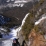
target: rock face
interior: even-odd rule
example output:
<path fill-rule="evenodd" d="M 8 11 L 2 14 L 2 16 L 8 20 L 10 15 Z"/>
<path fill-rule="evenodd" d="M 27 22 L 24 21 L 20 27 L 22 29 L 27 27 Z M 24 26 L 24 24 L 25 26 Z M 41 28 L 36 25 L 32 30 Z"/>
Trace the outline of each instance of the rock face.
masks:
<path fill-rule="evenodd" d="M 32 37 L 32 43 L 30 43 L 30 46 L 46 46 L 46 42 L 44 41 L 46 41 L 43 36 L 43 35 L 40 34 L 35 32 L 35 30 L 33 29 L 29 36 L 30 40 Z"/>

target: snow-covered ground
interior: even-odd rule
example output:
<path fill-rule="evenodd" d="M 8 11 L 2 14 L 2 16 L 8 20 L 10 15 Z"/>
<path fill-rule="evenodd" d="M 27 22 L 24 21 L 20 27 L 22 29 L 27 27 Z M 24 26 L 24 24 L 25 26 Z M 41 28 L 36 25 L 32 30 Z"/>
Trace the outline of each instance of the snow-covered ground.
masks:
<path fill-rule="evenodd" d="M 12 46 L 12 43 L 14 38 L 18 38 L 17 33 L 18 32 L 19 32 L 24 24 L 26 19 L 30 13 L 27 13 L 22 21 L 22 22 L 21 26 L 16 29 L 15 30 L 15 26 L 12 30 L 11 28 L 11 33 L 10 31 L 9 35 L 3 35 L 3 38 L 7 40 L 4 40 L 0 41 L 0 45 L 3 46 Z"/>
<path fill-rule="evenodd" d="M 12 39 L 8 39 L 3 41 L 2 42 L 2 46 L 12 46 L 12 41 L 13 43 Z"/>

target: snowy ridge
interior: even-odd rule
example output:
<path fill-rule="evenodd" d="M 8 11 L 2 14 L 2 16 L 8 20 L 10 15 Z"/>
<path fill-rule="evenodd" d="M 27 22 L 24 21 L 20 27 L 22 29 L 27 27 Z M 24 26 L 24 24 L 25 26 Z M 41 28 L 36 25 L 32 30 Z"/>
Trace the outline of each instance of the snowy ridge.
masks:
<path fill-rule="evenodd" d="M 20 26 L 23 26 L 25 22 L 26 19 L 30 13 L 27 13 L 23 20 L 22 21 L 22 25 Z"/>
<path fill-rule="evenodd" d="M 23 20 L 22 19 L 22 23 L 20 27 L 16 29 L 12 29 L 12 30 L 11 34 L 14 36 L 10 39 L 19 38 L 17 36 L 17 32 L 19 32 L 24 24 L 26 19 L 30 13 L 27 13 Z"/>
<path fill-rule="evenodd" d="M 40 18 L 36 23 L 35 21 L 35 25 L 38 25 L 42 20 L 46 19 L 46 14 L 43 14 L 42 17 L 43 18 Z"/>

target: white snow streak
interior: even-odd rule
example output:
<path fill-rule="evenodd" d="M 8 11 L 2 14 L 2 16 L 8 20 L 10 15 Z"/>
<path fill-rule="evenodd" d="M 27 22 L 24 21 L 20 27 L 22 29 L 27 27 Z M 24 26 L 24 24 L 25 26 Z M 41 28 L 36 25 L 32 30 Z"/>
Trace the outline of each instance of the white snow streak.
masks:
<path fill-rule="evenodd" d="M 18 7 L 23 7 L 25 5 L 23 4 L 13 4 L 13 7 L 17 6 Z"/>
<path fill-rule="evenodd" d="M 10 0 L 5 1 L 8 2 L 10 2 Z"/>
<path fill-rule="evenodd" d="M 28 17 L 29 13 L 27 14 L 26 15 L 22 21 L 22 23 L 20 27 L 16 29 L 12 29 L 12 30 L 11 34 L 14 36 L 10 39 L 19 38 L 17 36 L 17 32 L 19 32 L 24 24 L 27 17 Z"/>
<path fill-rule="evenodd" d="M 16 1 L 13 3 L 27 3 L 27 1 L 22 1 L 24 0 L 20 1 Z"/>
<path fill-rule="evenodd" d="M 35 25 L 38 25 L 42 20 L 46 19 L 46 17 L 44 13 L 42 17 L 43 18 L 40 18 L 36 23 L 35 21 Z"/>

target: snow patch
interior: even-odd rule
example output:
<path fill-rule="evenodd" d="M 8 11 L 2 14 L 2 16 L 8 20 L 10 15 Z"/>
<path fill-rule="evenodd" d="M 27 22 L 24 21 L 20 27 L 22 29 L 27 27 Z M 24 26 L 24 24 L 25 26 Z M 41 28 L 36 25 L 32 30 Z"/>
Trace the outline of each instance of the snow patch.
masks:
<path fill-rule="evenodd" d="M 10 0 L 5 1 L 8 2 L 10 2 Z"/>
<path fill-rule="evenodd" d="M 12 0 L 10 1 L 15 1 L 13 0 Z"/>
<path fill-rule="evenodd" d="M 13 0 L 7 0 L 6 2 L 15 1 Z"/>
<path fill-rule="evenodd" d="M 43 14 L 42 17 L 43 18 L 40 18 L 36 23 L 35 21 L 35 25 L 38 25 L 42 20 L 46 19 L 46 14 Z"/>
<path fill-rule="evenodd" d="M 24 5 L 25 4 L 21 4 L 20 7 L 23 7 Z"/>
<path fill-rule="evenodd" d="M 13 4 L 13 7 L 17 6 L 18 8 L 20 6 L 21 7 L 25 6 L 23 5 L 25 4 Z"/>
<path fill-rule="evenodd" d="M 27 1 L 22 1 L 24 0 L 20 1 L 16 1 L 13 3 L 27 3 Z"/>
<path fill-rule="evenodd" d="M 6 40 L 2 41 L 2 46 L 12 46 L 12 44 L 13 40 L 11 39 Z"/>
<path fill-rule="evenodd" d="M 21 29 L 21 27 L 20 27 L 16 29 L 12 29 L 12 31 L 13 32 L 9 33 L 13 35 L 11 39 L 18 38 L 17 35 L 17 34 Z"/>

